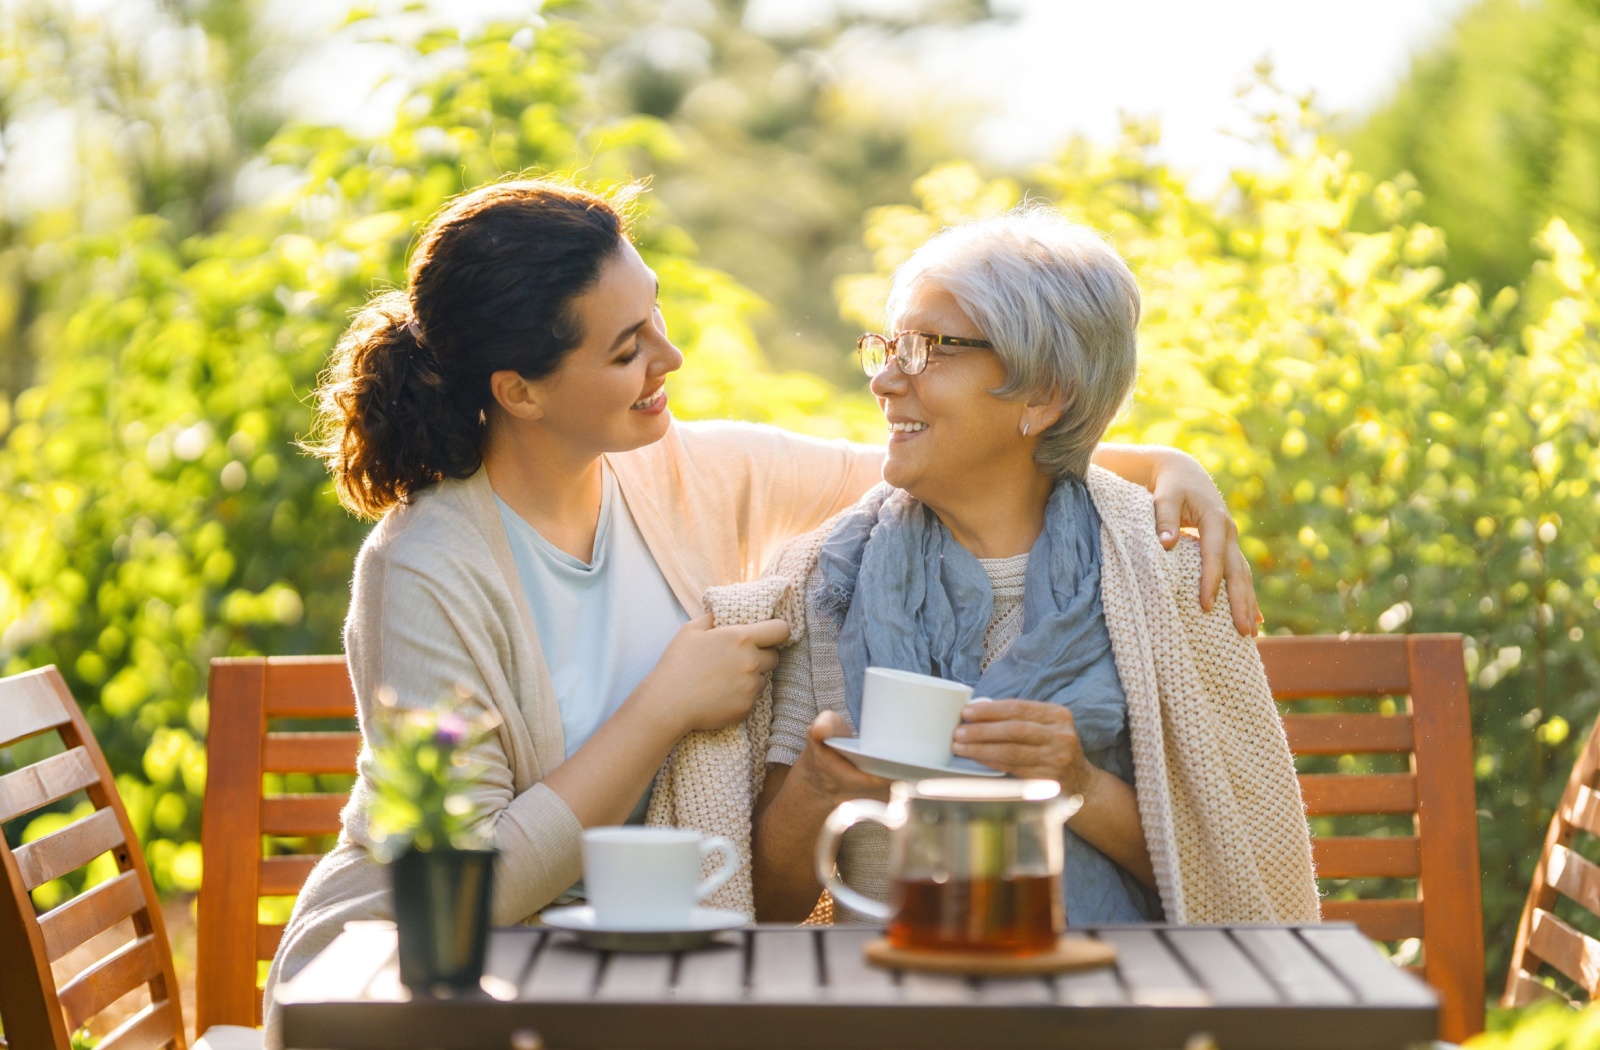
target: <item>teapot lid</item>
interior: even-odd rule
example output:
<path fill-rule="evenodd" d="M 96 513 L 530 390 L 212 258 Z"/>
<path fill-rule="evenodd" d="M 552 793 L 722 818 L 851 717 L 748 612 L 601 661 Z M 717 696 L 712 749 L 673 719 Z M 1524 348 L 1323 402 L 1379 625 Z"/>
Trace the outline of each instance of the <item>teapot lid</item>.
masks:
<path fill-rule="evenodd" d="M 1037 779 L 996 779 L 969 777 L 920 780 L 913 784 L 902 782 L 894 784 L 895 793 L 903 793 L 906 798 L 960 802 L 999 803 L 1012 802 L 1046 802 L 1057 798 L 1061 792 L 1061 785 L 1053 780 Z"/>

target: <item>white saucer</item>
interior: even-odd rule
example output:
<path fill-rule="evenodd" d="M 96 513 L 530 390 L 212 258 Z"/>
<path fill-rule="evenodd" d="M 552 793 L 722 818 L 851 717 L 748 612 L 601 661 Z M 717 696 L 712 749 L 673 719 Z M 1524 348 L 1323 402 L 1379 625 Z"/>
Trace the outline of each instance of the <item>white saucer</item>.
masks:
<path fill-rule="evenodd" d="M 667 929 L 646 929 L 601 925 L 592 906 L 572 906 L 547 910 L 539 916 L 544 925 L 575 934 L 579 942 L 588 947 L 612 951 L 654 952 L 688 950 L 708 945 L 718 933 L 742 927 L 749 923 L 749 917 L 741 912 L 704 907 L 694 908 L 687 926 Z"/>
<path fill-rule="evenodd" d="M 1004 773 L 962 757 L 953 758 L 950 763 L 940 766 L 930 766 L 872 755 L 861 750 L 859 738 L 834 737 L 825 739 L 826 744 L 845 755 L 853 764 L 869 774 L 893 780 L 910 781 L 943 777 L 1004 777 Z"/>

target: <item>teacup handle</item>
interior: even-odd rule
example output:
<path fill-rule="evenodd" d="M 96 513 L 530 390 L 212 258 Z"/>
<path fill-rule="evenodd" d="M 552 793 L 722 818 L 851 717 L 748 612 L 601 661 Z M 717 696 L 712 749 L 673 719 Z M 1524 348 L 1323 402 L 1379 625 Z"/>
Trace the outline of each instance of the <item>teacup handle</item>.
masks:
<path fill-rule="evenodd" d="M 702 862 L 713 853 L 720 851 L 725 858 L 721 867 L 701 883 L 696 890 L 696 900 L 703 900 L 724 886 L 737 872 L 742 864 L 739 855 L 730 839 L 720 836 L 705 836 L 700 843 L 700 854 Z"/>
<path fill-rule="evenodd" d="M 846 885 L 836 872 L 837 856 L 843 835 L 850 828 L 863 821 L 877 823 L 894 830 L 899 824 L 889 818 L 887 805 L 873 800 L 854 800 L 838 805 L 827 818 L 820 834 L 815 853 L 816 875 L 832 897 L 852 910 L 868 917 L 887 922 L 893 915 L 888 905 L 870 898 Z"/>

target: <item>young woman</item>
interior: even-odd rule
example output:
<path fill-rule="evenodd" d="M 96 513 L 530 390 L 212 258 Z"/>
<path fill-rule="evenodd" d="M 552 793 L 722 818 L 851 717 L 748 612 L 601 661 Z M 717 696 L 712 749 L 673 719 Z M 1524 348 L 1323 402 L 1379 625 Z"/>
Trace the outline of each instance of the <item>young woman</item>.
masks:
<path fill-rule="evenodd" d="M 394 690 L 400 704 L 428 704 L 455 690 L 494 711 L 500 728 L 477 756 L 489 771 L 473 789 L 486 834 L 499 851 L 493 917 L 496 923 L 521 922 L 558 898 L 579 878 L 581 829 L 635 816 L 664 757 L 687 731 L 732 725 L 748 713 L 789 631 L 782 621 L 718 628 L 699 612 L 706 587 L 755 577 L 779 545 L 850 505 L 881 477 L 882 449 L 808 439 L 768 427 L 727 423 L 675 424 L 667 408 L 666 377 L 684 363 L 661 318 L 656 277 L 630 242 L 624 214 L 613 201 L 556 180 L 524 180 L 489 185 L 451 202 L 425 229 L 410 261 L 408 288 L 372 299 L 342 339 L 320 393 L 322 438 L 318 447 L 348 508 L 379 520 L 358 556 L 344 641 L 364 725 L 381 686 Z M 345 810 L 344 833 L 303 889 L 268 978 L 268 1045 L 276 1041 L 271 989 L 331 941 L 347 920 L 389 916 L 387 879 L 368 854 L 365 774 Z M 1210 566 L 1218 579 L 1225 561 L 1233 594 L 1249 593 L 1248 575 L 1219 495 L 1193 459 L 1168 450 L 1103 451 L 1101 460 L 1157 493 L 1166 532 L 1194 523 L 1215 549 Z M 1254 604 L 1237 620 L 1242 633 L 1254 630 Z"/>

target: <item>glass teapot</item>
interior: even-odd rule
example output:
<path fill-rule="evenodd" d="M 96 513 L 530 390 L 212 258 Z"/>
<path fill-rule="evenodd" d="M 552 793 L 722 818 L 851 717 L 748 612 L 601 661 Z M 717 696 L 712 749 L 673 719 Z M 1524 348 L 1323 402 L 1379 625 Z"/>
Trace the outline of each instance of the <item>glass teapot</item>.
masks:
<path fill-rule="evenodd" d="M 894 783 L 888 804 L 860 799 L 838 805 L 825 822 L 816 850 L 817 875 L 837 902 L 866 916 L 887 922 L 889 943 L 901 949 L 970 951 L 1022 955 L 1051 950 L 1065 926 L 1061 886 L 1064 852 L 1062 825 L 1082 804 L 1081 796 L 1062 797 L 1059 783 L 1047 780 L 953 778 Z M 843 833 L 863 821 L 882 824 L 890 830 L 890 903 L 877 902 L 844 884 L 835 869 Z"/>

